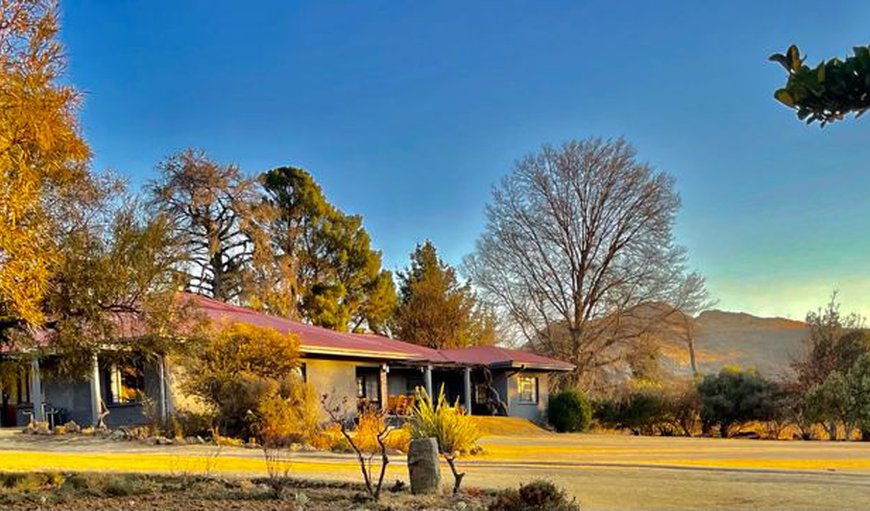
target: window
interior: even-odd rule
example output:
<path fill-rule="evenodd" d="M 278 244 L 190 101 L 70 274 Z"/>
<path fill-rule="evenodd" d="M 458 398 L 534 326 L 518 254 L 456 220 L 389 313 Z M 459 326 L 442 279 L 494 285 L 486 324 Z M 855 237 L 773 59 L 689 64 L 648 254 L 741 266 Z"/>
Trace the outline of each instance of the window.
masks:
<path fill-rule="evenodd" d="M 538 377 L 521 376 L 517 376 L 518 397 L 518 401 L 522 403 L 538 403 Z"/>
<path fill-rule="evenodd" d="M 357 397 L 365 400 L 369 402 L 379 402 L 380 398 L 380 382 L 378 369 L 373 369 L 366 368 L 364 369 L 358 369 L 356 382 L 357 390 Z"/>
<path fill-rule="evenodd" d="M 144 371 L 141 363 L 112 363 L 107 368 L 108 389 L 107 387 L 108 401 L 111 404 L 123 404 L 136 403 L 140 402 L 144 392 Z"/>
<path fill-rule="evenodd" d="M 20 372 L 16 383 L 17 399 L 17 404 L 31 404 L 31 398 L 30 394 L 31 390 L 31 386 L 30 369 L 25 369 Z"/>

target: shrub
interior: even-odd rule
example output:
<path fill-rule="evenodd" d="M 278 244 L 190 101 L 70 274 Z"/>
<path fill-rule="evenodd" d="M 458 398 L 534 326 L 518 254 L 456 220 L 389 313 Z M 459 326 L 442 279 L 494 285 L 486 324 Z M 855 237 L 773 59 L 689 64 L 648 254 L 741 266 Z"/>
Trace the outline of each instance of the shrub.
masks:
<path fill-rule="evenodd" d="M 489 511 L 580 511 L 580 506 L 576 503 L 576 499 L 569 500 L 565 491 L 561 489 L 551 482 L 543 480 L 536 480 L 520 486 L 519 489 L 510 489 L 499 492 L 495 501 L 488 507 Z"/>
<path fill-rule="evenodd" d="M 40 490 L 57 486 L 63 484 L 62 476 L 57 474 L 35 473 L 5 473 L 0 475 L 0 486 L 9 490 L 20 492 L 35 492 Z M 59 476 L 60 480 L 56 480 Z"/>
<path fill-rule="evenodd" d="M 115 477 L 110 477 L 105 483 L 103 490 L 106 495 L 116 497 L 121 497 L 134 495 L 143 493 L 144 489 L 135 484 L 132 479 L 122 476 L 117 476 Z"/>
<path fill-rule="evenodd" d="M 418 388 L 410 424 L 410 437 L 414 439 L 433 438 L 437 440 L 439 451 L 444 457 L 450 468 L 454 478 L 454 494 L 459 492 L 464 473 L 459 473 L 455 464 L 456 459 L 463 454 L 469 454 L 475 447 L 481 435 L 476 423 L 472 417 L 464 412 L 457 402 L 452 406 L 447 403 L 442 384 L 437 401 L 433 401 L 431 397 L 422 389 Z"/>
<path fill-rule="evenodd" d="M 319 450 L 324 450 L 340 452 L 351 452 L 352 449 L 350 445 L 342 434 L 339 425 L 335 423 L 330 423 L 315 433 L 310 440 L 311 446 Z"/>
<path fill-rule="evenodd" d="M 410 441 L 411 440 L 410 425 L 406 424 L 400 428 L 392 429 L 388 434 L 385 440 L 385 442 L 388 448 L 404 453 L 408 452 Z"/>
<path fill-rule="evenodd" d="M 317 431 L 321 420 L 319 404 L 316 398 L 313 386 L 303 383 L 299 377 L 294 375 L 284 381 L 282 388 L 274 388 L 262 396 L 258 402 L 254 420 L 258 421 L 256 427 L 261 444 L 270 447 L 286 447 L 293 443 L 300 443 L 309 442 Z"/>
<path fill-rule="evenodd" d="M 605 428 L 626 429 L 637 435 L 652 435 L 665 432 L 672 432 L 672 420 L 669 403 L 661 392 L 651 389 L 633 391 L 619 397 L 597 402 L 595 406 L 595 419 Z"/>
<path fill-rule="evenodd" d="M 776 412 L 775 407 L 783 401 L 777 397 L 781 392 L 778 386 L 764 379 L 753 368 L 745 371 L 735 367 L 725 367 L 716 375 L 708 375 L 699 383 L 698 388 L 701 404 L 701 417 L 706 426 L 719 425 L 721 437 L 728 437 L 748 421 L 768 421 Z"/>
<path fill-rule="evenodd" d="M 191 437 L 189 436 L 206 438 L 210 436 L 214 428 L 215 418 L 213 414 L 208 412 L 182 411 L 171 415 L 168 419 L 168 428 L 172 433 L 174 437 Z"/>
<path fill-rule="evenodd" d="M 847 378 L 851 398 L 850 403 L 850 413 L 861 433 L 861 439 L 864 441 L 870 441 L 870 355 L 864 355 L 857 360 L 848 373 Z"/>
<path fill-rule="evenodd" d="M 558 393 L 550 397 L 547 409 L 547 415 L 549 423 L 554 427 L 557 432 L 578 432 L 587 430 L 591 422 L 592 414 L 592 409 L 590 404 L 583 394 L 575 390 L 566 390 Z"/>
<path fill-rule="evenodd" d="M 250 417 L 248 411 L 260 411 L 260 403 L 278 394 L 285 399 L 292 395 L 289 389 L 295 385 L 290 379 L 298 363 L 298 340 L 294 335 L 281 333 L 273 329 L 258 327 L 246 324 L 233 323 L 221 326 L 198 341 L 199 345 L 180 360 L 185 376 L 187 389 L 214 411 L 215 424 L 221 434 L 249 438 L 256 435 L 259 424 Z"/>

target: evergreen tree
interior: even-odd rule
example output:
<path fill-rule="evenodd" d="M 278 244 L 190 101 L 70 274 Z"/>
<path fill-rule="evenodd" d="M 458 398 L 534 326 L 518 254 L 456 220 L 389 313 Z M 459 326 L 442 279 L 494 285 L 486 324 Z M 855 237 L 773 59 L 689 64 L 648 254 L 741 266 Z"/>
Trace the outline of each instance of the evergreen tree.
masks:
<path fill-rule="evenodd" d="M 404 271 L 399 273 L 399 295 L 400 303 L 395 320 L 395 332 L 402 340 L 436 349 L 453 348 L 490 344 L 495 340 L 495 319 L 488 309 L 479 303 L 469 282 L 461 283 L 457 277 L 455 269 L 441 260 L 433 243 L 427 241 L 418 245 L 411 255 L 410 266 Z"/>
<path fill-rule="evenodd" d="M 266 194 L 264 204 L 274 211 L 266 228 L 270 256 L 258 264 L 257 273 L 260 277 L 257 295 L 261 297 L 260 308 L 284 315 L 298 315 L 316 325 L 339 330 L 362 330 L 366 328 L 377 333 L 386 333 L 386 324 L 395 307 L 396 295 L 391 272 L 381 269 L 381 254 L 371 248 L 371 240 L 362 223 L 362 217 L 343 213 L 328 202 L 321 188 L 307 171 L 293 167 L 280 167 L 266 173 L 260 178 Z M 268 294 L 270 289 L 280 289 L 279 293 Z"/>

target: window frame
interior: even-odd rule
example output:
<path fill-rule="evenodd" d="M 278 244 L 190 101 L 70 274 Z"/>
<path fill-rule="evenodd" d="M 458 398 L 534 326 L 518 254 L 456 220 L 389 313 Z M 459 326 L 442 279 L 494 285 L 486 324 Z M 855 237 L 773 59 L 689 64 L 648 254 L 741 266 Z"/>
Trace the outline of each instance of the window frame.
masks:
<path fill-rule="evenodd" d="M 357 399 L 372 403 L 379 404 L 382 399 L 380 385 L 380 380 L 381 376 L 378 369 L 373 369 L 366 367 L 358 367 L 356 373 Z"/>
<path fill-rule="evenodd" d="M 523 404 L 539 404 L 539 379 L 537 376 L 523 375 L 517 375 L 517 402 Z M 531 396 L 526 398 L 526 393 L 523 387 L 527 385 L 530 386 Z"/>
<path fill-rule="evenodd" d="M 27 406 L 33 404 L 31 393 L 32 383 L 32 377 L 30 368 L 23 368 L 16 379 L 16 404 L 20 406 Z"/>
<path fill-rule="evenodd" d="M 140 361 L 132 362 L 113 362 L 106 364 L 103 368 L 104 374 L 102 380 L 106 385 L 104 392 L 106 399 L 106 405 L 114 407 L 133 406 L 140 405 L 146 392 L 145 373 L 144 363 Z M 125 385 L 124 375 L 122 371 L 122 365 L 132 366 L 139 373 L 136 377 L 136 386 L 129 386 Z M 135 397 L 125 398 L 121 396 L 124 387 L 134 390 Z"/>

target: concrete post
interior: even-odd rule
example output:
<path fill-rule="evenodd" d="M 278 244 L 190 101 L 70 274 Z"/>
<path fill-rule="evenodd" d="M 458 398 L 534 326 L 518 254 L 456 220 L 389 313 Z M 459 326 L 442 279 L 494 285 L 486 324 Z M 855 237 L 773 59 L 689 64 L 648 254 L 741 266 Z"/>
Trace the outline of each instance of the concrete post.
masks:
<path fill-rule="evenodd" d="M 434 400 L 432 384 L 432 365 L 426 365 L 424 372 L 424 385 L 426 393 Z"/>
<path fill-rule="evenodd" d="M 388 379 L 389 367 L 385 362 L 380 368 L 379 380 L 380 402 L 380 406 L 381 410 L 387 410 L 388 406 Z"/>
<path fill-rule="evenodd" d="M 30 388 L 31 400 L 33 407 L 33 419 L 40 422 L 45 420 L 42 395 L 41 374 L 39 356 L 34 356 L 31 363 L 31 369 Z"/>
<path fill-rule="evenodd" d="M 464 370 L 464 404 L 467 415 L 472 415 L 472 394 L 471 371 L 471 367 L 465 367 Z"/>
<path fill-rule="evenodd" d="M 92 358 L 92 369 L 90 381 L 91 395 L 91 412 L 93 425 L 98 426 L 102 412 L 101 386 L 100 379 L 98 356 L 95 353 Z"/>

